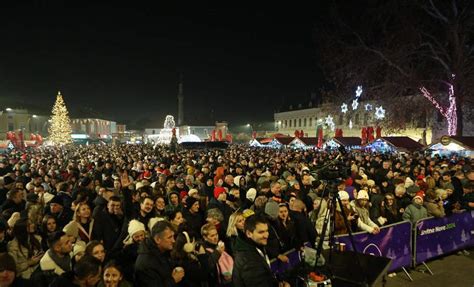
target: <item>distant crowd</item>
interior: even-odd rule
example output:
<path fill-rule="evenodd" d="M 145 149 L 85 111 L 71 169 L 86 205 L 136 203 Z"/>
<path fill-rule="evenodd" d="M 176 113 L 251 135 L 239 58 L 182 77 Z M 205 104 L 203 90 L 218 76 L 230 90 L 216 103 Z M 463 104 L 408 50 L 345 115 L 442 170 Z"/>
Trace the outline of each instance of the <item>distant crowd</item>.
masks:
<path fill-rule="evenodd" d="M 0 286 L 251 286 L 263 276 L 270 276 L 265 286 L 289 286 L 289 280 L 269 274 L 270 268 L 257 273 L 259 264 L 268 265 L 271 260 L 288 261 L 285 251 L 301 248 L 306 242 L 313 246 L 320 236 L 329 200 L 329 184 L 325 175 L 330 164 L 339 165 L 342 176 L 333 187 L 343 203 L 335 209 L 334 233 L 339 234 L 361 231 L 377 234 L 383 226 L 406 220 L 414 222 L 430 216 L 439 217 L 474 209 L 474 177 L 473 162 L 468 158 L 428 156 L 422 154 L 396 155 L 370 153 L 306 150 L 254 148 L 242 145 L 230 145 L 226 150 L 169 150 L 166 146 L 134 145 L 91 145 L 56 148 L 48 147 L 0 154 Z M 349 223 L 345 225 L 343 213 Z"/>

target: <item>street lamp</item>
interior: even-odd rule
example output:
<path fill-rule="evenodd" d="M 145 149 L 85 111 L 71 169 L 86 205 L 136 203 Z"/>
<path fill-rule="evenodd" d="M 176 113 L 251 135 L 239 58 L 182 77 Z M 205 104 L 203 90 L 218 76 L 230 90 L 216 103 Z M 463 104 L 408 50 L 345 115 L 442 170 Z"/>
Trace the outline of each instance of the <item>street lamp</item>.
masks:
<path fill-rule="evenodd" d="M 10 108 L 6 108 L 7 109 L 5 110 L 9 112 L 13 110 Z"/>

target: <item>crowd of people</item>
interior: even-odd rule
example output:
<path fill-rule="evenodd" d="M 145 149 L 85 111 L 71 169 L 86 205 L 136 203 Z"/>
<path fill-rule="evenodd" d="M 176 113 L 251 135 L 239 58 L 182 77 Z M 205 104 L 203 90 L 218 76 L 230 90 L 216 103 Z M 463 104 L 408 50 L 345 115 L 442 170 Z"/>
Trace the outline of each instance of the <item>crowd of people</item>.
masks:
<path fill-rule="evenodd" d="M 47 147 L 22 151 L 13 150 L 0 156 L 0 286 L 290 286 L 290 279 L 275 276 L 270 269 L 271 259 L 288 263 L 287 251 L 301 248 L 306 242 L 314 247 L 318 237 L 322 236 L 324 219 L 330 200 L 329 185 L 336 189 L 343 205 L 335 209 L 334 234 L 344 234 L 351 230 L 377 234 L 382 226 L 406 220 L 414 222 L 429 216 L 442 217 L 450 214 L 474 209 L 474 172 L 468 158 L 429 156 L 418 154 L 390 155 L 352 151 L 341 156 L 338 151 L 330 151 L 254 148 L 234 144 L 223 150 L 184 150 L 172 151 L 163 146 L 135 145 L 89 145 L 91 146 Z M 325 181 L 323 171 L 329 163 L 337 163 L 347 171 L 334 186 Z"/>

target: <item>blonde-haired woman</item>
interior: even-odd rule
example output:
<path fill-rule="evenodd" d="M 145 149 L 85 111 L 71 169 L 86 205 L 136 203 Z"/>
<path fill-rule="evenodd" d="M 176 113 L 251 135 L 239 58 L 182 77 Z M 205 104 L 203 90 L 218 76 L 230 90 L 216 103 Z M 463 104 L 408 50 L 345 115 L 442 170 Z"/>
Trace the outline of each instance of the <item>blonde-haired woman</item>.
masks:
<path fill-rule="evenodd" d="M 237 212 L 232 213 L 229 219 L 226 235 L 229 239 L 231 246 L 230 244 L 232 251 L 233 251 L 236 240 L 239 235 L 239 232 L 243 234 L 245 219 L 242 212 L 239 210 L 235 211 Z"/>
<path fill-rule="evenodd" d="M 92 215 L 91 209 L 87 203 L 88 202 L 81 202 L 77 204 L 73 218 L 71 222 L 64 227 L 64 230 L 70 230 L 68 229 L 74 230 L 77 228 L 78 232 L 77 233 L 76 241 L 83 241 L 86 243 L 94 239 L 93 231 L 94 229 L 94 220 L 91 215 Z"/>

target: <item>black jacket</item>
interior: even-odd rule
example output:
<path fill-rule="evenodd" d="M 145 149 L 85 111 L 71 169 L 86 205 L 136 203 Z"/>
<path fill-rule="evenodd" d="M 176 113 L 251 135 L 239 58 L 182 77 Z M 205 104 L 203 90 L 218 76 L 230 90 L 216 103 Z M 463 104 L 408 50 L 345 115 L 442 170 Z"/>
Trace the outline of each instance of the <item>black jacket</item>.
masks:
<path fill-rule="evenodd" d="M 233 273 L 233 283 L 235 287 L 271 287 L 278 286 L 278 282 L 267 263 L 267 261 L 257 250 L 257 246 L 252 241 L 243 238 L 239 236 L 236 241 L 234 255 L 235 253 Z M 260 247 L 261 252 L 265 255 L 265 248 Z"/>
<path fill-rule="evenodd" d="M 170 252 L 160 252 L 158 248 L 152 239 L 147 239 L 139 245 L 138 256 L 135 265 L 135 280 L 136 286 L 147 287 L 145 286 L 156 287 L 168 287 L 177 286 L 171 276 L 173 267 L 170 260 Z"/>
<path fill-rule="evenodd" d="M 302 212 L 290 211 L 290 215 L 294 222 L 296 227 L 296 240 L 297 238 L 296 244 L 303 244 L 309 242 L 313 248 L 316 240 L 316 232 L 315 225 L 311 223 L 311 221 L 308 216 L 307 216 Z"/>
<path fill-rule="evenodd" d="M 109 213 L 106 206 L 98 212 L 94 218 L 95 221 L 94 226 L 94 233 L 96 236 L 95 240 L 103 241 L 105 249 L 109 252 L 119 249 L 123 246 L 122 242 L 125 238 L 128 233 L 127 231 L 128 225 L 128 221 L 123 218 L 120 218 L 115 215 Z"/>

